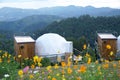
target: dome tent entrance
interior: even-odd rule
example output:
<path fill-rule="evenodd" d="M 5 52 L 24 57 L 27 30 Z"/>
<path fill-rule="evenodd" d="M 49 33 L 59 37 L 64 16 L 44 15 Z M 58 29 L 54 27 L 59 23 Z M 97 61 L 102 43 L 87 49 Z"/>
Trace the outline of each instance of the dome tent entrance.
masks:
<path fill-rule="evenodd" d="M 57 34 L 53 33 L 49 33 L 45 34 L 39 37 L 36 41 L 35 47 L 36 51 L 35 49 L 36 55 L 41 56 L 43 56 L 48 55 L 46 56 L 50 55 L 59 54 L 57 55 L 62 54 L 64 54 L 66 52 L 65 43 L 67 42 L 64 37 L 61 36 Z M 70 51 L 72 51 L 71 49 Z"/>

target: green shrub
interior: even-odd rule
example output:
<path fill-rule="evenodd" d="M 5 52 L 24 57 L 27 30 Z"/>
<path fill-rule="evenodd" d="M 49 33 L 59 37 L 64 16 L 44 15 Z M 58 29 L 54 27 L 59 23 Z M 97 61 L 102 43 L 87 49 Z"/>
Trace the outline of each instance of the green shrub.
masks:
<path fill-rule="evenodd" d="M 43 67 L 45 67 L 51 65 L 51 63 L 50 59 L 45 57 L 45 58 L 42 59 L 41 63 Z"/>

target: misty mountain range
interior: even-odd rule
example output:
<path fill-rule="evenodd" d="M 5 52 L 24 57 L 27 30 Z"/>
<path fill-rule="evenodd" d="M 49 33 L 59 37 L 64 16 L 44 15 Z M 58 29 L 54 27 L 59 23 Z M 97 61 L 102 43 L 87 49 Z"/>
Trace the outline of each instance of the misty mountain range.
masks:
<path fill-rule="evenodd" d="M 91 16 L 113 16 L 120 15 L 120 9 L 114 9 L 106 7 L 101 8 L 97 8 L 90 6 L 83 7 L 77 6 L 70 5 L 72 6 L 68 6 L 64 7 L 65 6 L 51 7 L 49 9 L 49 7 L 37 9 L 27 9 L 13 8 L 5 7 L 0 9 L 0 21 L 13 21 L 21 19 L 28 16 L 37 15 L 53 15 L 65 18 L 72 17 L 79 17 L 79 16 L 87 14 Z"/>

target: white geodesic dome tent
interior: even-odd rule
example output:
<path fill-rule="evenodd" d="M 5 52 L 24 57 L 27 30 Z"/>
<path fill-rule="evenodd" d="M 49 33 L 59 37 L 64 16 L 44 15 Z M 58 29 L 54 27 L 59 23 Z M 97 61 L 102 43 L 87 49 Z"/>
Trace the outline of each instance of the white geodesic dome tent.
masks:
<path fill-rule="evenodd" d="M 117 38 L 117 50 L 120 51 L 120 34 Z"/>
<path fill-rule="evenodd" d="M 35 45 L 35 51 L 36 55 L 40 56 L 44 55 L 42 56 L 46 55 L 59 54 L 64 54 L 66 52 L 72 52 L 72 48 L 73 50 L 72 46 L 73 48 L 72 42 L 69 41 L 69 42 L 65 40 L 65 38 L 57 34 L 53 33 L 47 33 L 45 34 L 44 34 L 37 39 Z M 69 50 L 68 48 L 70 46 Z M 71 44 L 69 45 L 67 44 Z"/>

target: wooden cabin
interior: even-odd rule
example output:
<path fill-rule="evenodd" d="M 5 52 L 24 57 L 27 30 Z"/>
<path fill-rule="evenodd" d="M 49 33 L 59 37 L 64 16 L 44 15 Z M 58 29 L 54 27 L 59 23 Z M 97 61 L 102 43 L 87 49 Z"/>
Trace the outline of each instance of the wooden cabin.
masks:
<path fill-rule="evenodd" d="M 117 39 L 113 34 L 105 33 L 99 33 L 97 35 L 99 36 L 97 37 L 98 43 L 98 47 L 101 57 L 108 60 L 113 60 L 115 57 L 117 50 Z"/>
<path fill-rule="evenodd" d="M 33 39 L 29 36 L 15 36 L 14 39 L 14 48 L 16 55 L 16 56 L 21 55 L 22 58 L 32 58 L 35 54 L 35 40 Z"/>

